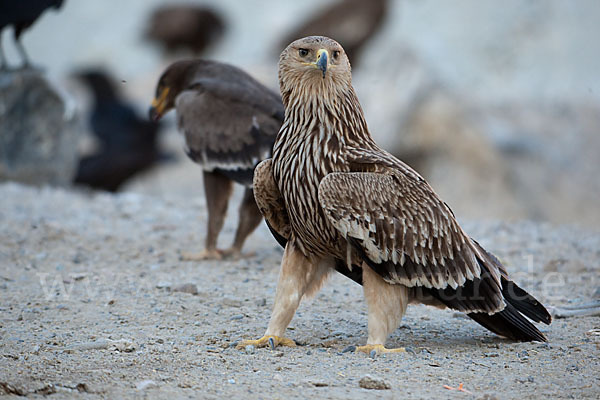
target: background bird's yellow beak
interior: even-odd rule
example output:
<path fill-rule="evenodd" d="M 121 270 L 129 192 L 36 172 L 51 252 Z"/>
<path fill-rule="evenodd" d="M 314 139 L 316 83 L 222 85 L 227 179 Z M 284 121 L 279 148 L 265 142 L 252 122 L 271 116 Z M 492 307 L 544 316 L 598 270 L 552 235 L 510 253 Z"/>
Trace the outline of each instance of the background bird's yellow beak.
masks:
<path fill-rule="evenodd" d="M 322 71 L 323 77 L 324 79 L 326 74 L 328 65 L 328 61 L 329 55 L 327 50 L 323 49 L 319 49 L 317 53 L 317 57 L 316 66 Z"/>
<path fill-rule="evenodd" d="M 154 98 L 151 104 L 149 111 L 149 118 L 153 121 L 158 121 L 162 117 L 164 113 L 166 108 L 167 102 L 166 100 L 169 92 L 169 88 L 164 88 L 158 97 Z"/>

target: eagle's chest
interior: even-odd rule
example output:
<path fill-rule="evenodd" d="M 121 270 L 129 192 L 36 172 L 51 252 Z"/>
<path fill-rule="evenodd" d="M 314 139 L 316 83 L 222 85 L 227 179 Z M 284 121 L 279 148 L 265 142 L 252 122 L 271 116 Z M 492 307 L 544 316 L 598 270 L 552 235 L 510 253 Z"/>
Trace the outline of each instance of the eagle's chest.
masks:
<path fill-rule="evenodd" d="M 339 240 L 337 231 L 327 220 L 319 203 L 318 198 L 319 183 L 328 173 L 347 171 L 346 163 L 336 154 L 326 152 L 327 147 L 323 141 L 316 138 L 314 140 L 296 141 L 288 145 L 274 160 L 276 173 L 275 177 L 286 206 L 295 240 L 304 250 L 306 254 L 325 255 L 331 249 L 331 245 Z"/>

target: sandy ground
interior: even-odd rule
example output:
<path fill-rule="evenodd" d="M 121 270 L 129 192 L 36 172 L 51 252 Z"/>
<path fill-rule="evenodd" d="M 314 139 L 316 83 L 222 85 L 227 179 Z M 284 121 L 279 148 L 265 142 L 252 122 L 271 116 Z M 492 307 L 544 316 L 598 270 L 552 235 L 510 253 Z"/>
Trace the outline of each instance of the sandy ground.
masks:
<path fill-rule="evenodd" d="M 495 336 L 455 312 L 413 305 L 387 345 L 408 347 L 408 353 L 374 357 L 343 351 L 349 346 L 366 342 L 366 308 L 360 287 L 342 276 L 334 276 L 315 299 L 303 302 L 287 333 L 301 346 L 271 350 L 238 351 L 233 347 L 239 340 L 261 336 L 268 322 L 282 252 L 263 225 L 250 237 L 246 250 L 255 254 L 245 260 L 201 263 L 180 261 L 181 251 L 202 249 L 205 215 L 203 196 L 190 198 L 128 193 L 118 195 L 90 194 L 59 189 L 37 189 L 6 182 L 0 189 L 0 395 L 63 398 L 341 398 L 597 398 L 600 394 L 600 317 L 558 319 L 549 327 L 541 326 L 550 343 L 513 343 Z M 517 280 L 548 306 L 585 303 L 599 294 L 600 234 L 569 227 L 557 227 L 524 222 L 514 224 L 467 222 L 464 228 L 504 261 Z M 386 381 L 391 390 L 367 390 L 358 385 L 365 374 Z M 228 218 L 221 242 L 224 248 L 232 238 L 236 217 Z M 177 291 L 185 284 L 195 285 L 198 294 Z M 465 393 L 444 387 L 457 388 L 462 382 Z"/>

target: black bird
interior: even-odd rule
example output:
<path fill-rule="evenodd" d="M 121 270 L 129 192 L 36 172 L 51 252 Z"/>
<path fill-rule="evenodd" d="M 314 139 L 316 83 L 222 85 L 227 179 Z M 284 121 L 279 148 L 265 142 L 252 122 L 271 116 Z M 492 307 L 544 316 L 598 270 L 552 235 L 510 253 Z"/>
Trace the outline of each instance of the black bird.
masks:
<path fill-rule="evenodd" d="M 160 43 L 167 52 L 174 52 L 180 49 L 190 50 L 194 55 L 199 55 L 210 45 L 218 40 L 224 34 L 225 24 L 221 16 L 215 10 L 205 7 L 190 5 L 172 5 L 158 8 L 151 15 L 145 35 L 147 39 Z"/>
<path fill-rule="evenodd" d="M 160 153 L 157 141 L 159 129 L 158 124 L 139 117 L 132 107 L 122 98 L 113 81 L 105 72 L 98 70 L 89 70 L 75 75 L 92 91 L 94 98 L 93 108 L 90 117 L 90 123 L 92 131 L 101 144 L 97 152 L 81 159 L 79 165 L 75 183 L 113 192 L 117 191 L 123 183 L 136 174 L 149 168 L 162 159 L 168 158 Z"/>
<path fill-rule="evenodd" d="M 62 6 L 63 0 L 2 0 L 0 3 L 0 35 L 6 26 L 14 26 L 14 32 L 15 42 L 23 62 L 23 67 L 27 68 L 30 67 L 30 62 L 23 45 L 20 40 L 21 34 L 35 22 L 45 10 L 52 7 L 57 9 Z M 7 64 L 6 59 L 3 53 L 1 42 L 0 45 L 0 69 L 7 69 Z"/>

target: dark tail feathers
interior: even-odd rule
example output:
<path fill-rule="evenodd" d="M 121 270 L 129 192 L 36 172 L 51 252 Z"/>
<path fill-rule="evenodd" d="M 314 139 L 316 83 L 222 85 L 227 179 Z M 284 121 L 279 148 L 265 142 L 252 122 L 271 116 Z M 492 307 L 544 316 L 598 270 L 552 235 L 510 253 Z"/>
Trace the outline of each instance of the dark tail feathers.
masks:
<path fill-rule="evenodd" d="M 492 315 L 485 313 L 472 313 L 466 314 L 471 318 L 486 328 L 495 333 L 513 340 L 524 341 L 547 341 L 546 337 L 528 320 L 523 315 L 536 322 L 542 322 L 549 325 L 551 321 L 551 316 L 542 304 L 536 299 L 518 286 L 513 282 L 502 277 L 502 293 L 506 302 L 506 306 L 504 310 Z"/>

